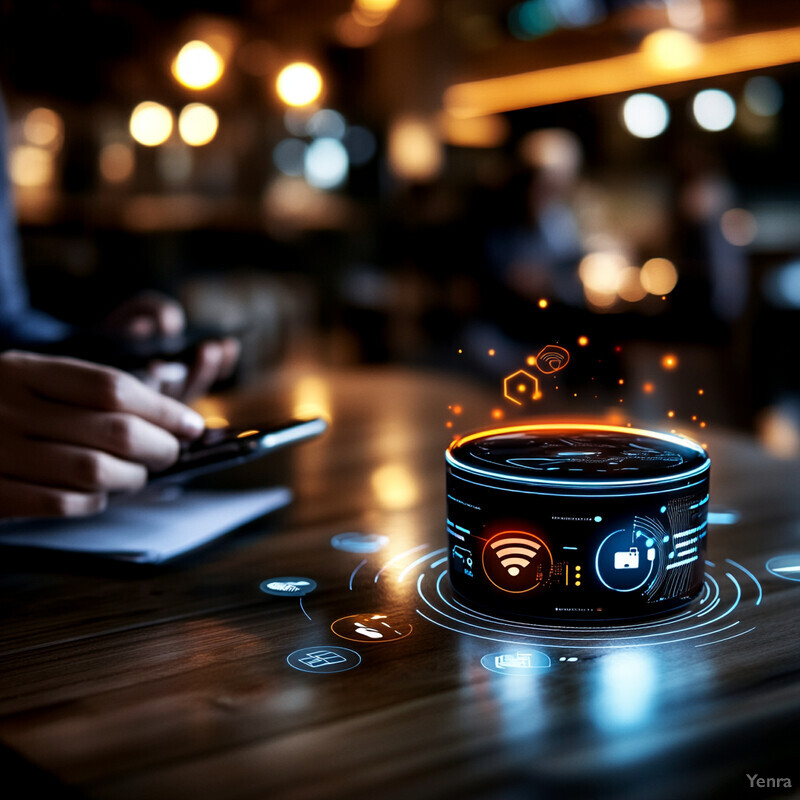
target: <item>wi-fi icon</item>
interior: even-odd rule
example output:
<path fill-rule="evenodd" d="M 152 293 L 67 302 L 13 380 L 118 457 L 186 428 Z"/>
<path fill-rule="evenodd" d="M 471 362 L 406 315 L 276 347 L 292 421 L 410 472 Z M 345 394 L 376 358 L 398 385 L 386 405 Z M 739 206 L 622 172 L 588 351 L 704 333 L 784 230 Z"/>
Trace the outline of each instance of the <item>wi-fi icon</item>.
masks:
<path fill-rule="evenodd" d="M 541 546 L 530 539 L 512 536 L 504 536 L 493 541 L 489 544 L 496 554 L 501 564 L 507 571 L 510 576 L 515 577 L 532 562 Z"/>
<path fill-rule="evenodd" d="M 548 345 L 543 348 L 536 357 L 535 362 L 538 370 L 545 374 L 552 374 L 564 368 L 570 360 L 569 352 L 565 348 L 555 345 Z"/>

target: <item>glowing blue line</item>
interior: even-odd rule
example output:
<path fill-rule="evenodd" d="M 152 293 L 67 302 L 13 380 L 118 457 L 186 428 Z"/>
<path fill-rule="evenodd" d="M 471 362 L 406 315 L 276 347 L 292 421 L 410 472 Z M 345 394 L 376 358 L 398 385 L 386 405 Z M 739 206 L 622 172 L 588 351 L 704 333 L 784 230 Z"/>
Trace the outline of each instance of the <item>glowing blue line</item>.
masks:
<path fill-rule="evenodd" d="M 349 587 L 350 591 L 354 590 L 353 589 L 353 585 L 354 577 L 361 567 L 362 567 L 367 563 L 367 559 L 363 559 L 353 571 L 350 576 Z"/>
<path fill-rule="evenodd" d="M 709 524 L 726 525 L 731 525 L 737 523 L 740 517 L 739 513 L 735 511 L 719 512 L 708 511 L 708 520 Z"/>
<path fill-rule="evenodd" d="M 670 564 L 665 568 L 668 570 L 673 569 L 686 564 L 691 563 L 698 560 L 698 555 L 693 557 L 682 561 L 680 561 Z"/>
<path fill-rule="evenodd" d="M 308 619 L 310 621 L 312 621 L 311 618 L 306 611 L 303 604 L 303 599 L 301 596 L 299 599 L 300 608 L 301 610 Z"/>
<path fill-rule="evenodd" d="M 695 645 L 697 647 L 707 646 L 720 643 L 737 637 L 742 636 L 753 631 L 756 626 L 754 626 L 749 629 L 725 638 L 711 642 Z"/>
<path fill-rule="evenodd" d="M 567 550 L 578 550 L 578 547 L 574 546 L 562 546 L 562 549 Z"/>
<path fill-rule="evenodd" d="M 754 605 L 758 605 L 762 602 L 763 594 L 762 586 L 754 574 L 740 564 L 730 559 L 724 559 L 729 563 L 740 569 L 754 581 L 758 589 L 758 597 Z"/>
<path fill-rule="evenodd" d="M 446 555 L 445 557 L 438 560 L 430 565 L 431 569 L 435 568 L 448 561 L 448 557 Z"/>
<path fill-rule="evenodd" d="M 646 634 L 636 637 L 629 636 L 625 637 L 617 637 L 622 640 L 631 639 L 651 638 L 663 636 L 669 636 L 673 634 L 696 629 L 714 623 L 723 618 L 733 611 L 738 604 L 741 595 L 741 591 L 734 579 L 730 576 L 734 582 L 739 592 L 737 599 L 731 607 L 717 618 L 695 625 L 691 626 L 675 632 L 667 631 L 656 633 Z M 423 574 L 418 579 L 417 585 L 419 596 L 433 611 L 448 619 L 473 628 L 478 628 L 482 627 L 472 623 L 456 619 L 433 606 L 421 590 Z M 539 638 L 551 639 L 559 641 L 569 641 L 575 646 L 583 647 L 591 649 L 602 649 L 602 647 L 611 645 L 591 645 L 575 644 L 575 638 L 550 636 L 543 634 L 539 634 L 538 629 L 535 635 Z M 685 637 L 672 641 L 682 641 L 709 635 L 726 630 L 734 625 L 739 623 L 735 623 L 717 631 L 710 631 L 694 636 Z M 440 598 L 450 607 L 457 610 L 442 596 L 440 586 L 442 579 L 446 573 L 442 571 L 437 580 L 437 591 Z M 649 646 L 663 643 L 661 642 L 647 642 L 640 644 L 630 644 L 614 645 L 614 647 L 637 646 Z M 478 636 L 477 638 L 485 638 L 490 640 L 499 641 L 516 644 L 518 642 L 509 642 L 509 640 L 500 640 L 489 637 L 482 637 Z M 602 637 L 589 637 L 582 639 L 579 641 L 591 641 L 598 640 Z M 494 633 L 503 634 L 507 632 L 488 629 Z M 463 631 L 465 635 L 477 636 L 478 635 Z M 519 632 L 518 637 L 526 636 L 527 634 Z M 541 646 L 557 646 L 555 645 L 549 645 L 541 642 Z M 449 628 L 451 631 L 456 629 Z"/>
<path fill-rule="evenodd" d="M 628 631 L 664 625 L 663 619 L 649 622 L 626 625 L 614 625 L 602 626 L 598 625 L 584 626 L 570 625 L 568 629 L 563 626 L 548 625 L 543 623 L 533 623 L 515 622 L 514 625 L 529 627 L 535 633 L 543 630 L 568 630 L 580 632 L 603 630 L 619 631 L 623 630 Z M 485 620 L 498 624 L 510 624 L 497 617 L 475 611 L 469 608 L 455 598 L 452 603 L 445 598 L 438 586 L 437 593 L 444 603 L 454 610 L 474 619 Z M 689 609 L 669 619 L 670 624 L 698 614 L 695 610 Z"/>
<path fill-rule="evenodd" d="M 467 529 L 462 526 L 455 524 L 454 527 L 459 530 L 463 532 L 463 533 L 470 534 L 470 530 Z"/>
<path fill-rule="evenodd" d="M 710 585 L 707 583 L 704 584 L 705 593 L 702 599 L 700 599 L 699 604 L 701 605 L 706 602 L 706 601 L 710 595 Z"/>
<path fill-rule="evenodd" d="M 581 497 L 597 499 L 614 498 L 632 496 L 637 497 L 655 494 L 661 495 L 686 490 L 702 484 L 705 481 L 699 481 L 690 484 L 672 487 L 662 487 L 649 491 L 627 492 L 623 493 L 617 492 L 608 492 L 607 494 L 589 493 L 582 494 L 574 491 L 561 493 L 554 491 L 537 491 L 515 488 L 509 485 L 499 488 L 492 485 L 468 479 L 462 475 L 457 475 L 459 480 L 470 484 L 499 491 L 539 495 L 551 497 Z M 594 482 L 586 482 L 589 486 L 603 486 Z M 639 481 L 632 481 L 631 485 L 638 485 Z"/>
<path fill-rule="evenodd" d="M 682 558 L 691 554 L 697 552 L 698 547 L 693 547 L 686 549 L 676 553 L 679 558 Z"/>
<path fill-rule="evenodd" d="M 449 528 L 448 529 L 448 533 L 462 541 L 466 541 L 464 536 L 456 531 Z"/>
<path fill-rule="evenodd" d="M 399 554 L 390 559 L 378 572 L 375 577 L 374 582 L 377 583 L 379 578 L 384 571 L 396 561 L 401 559 L 410 554 L 428 546 L 428 543 L 424 543 Z"/>
<path fill-rule="evenodd" d="M 715 599 L 709 604 L 710 605 L 696 616 L 700 617 L 703 616 L 711 612 L 716 606 L 720 604 L 720 597 L 715 597 Z"/>
<path fill-rule="evenodd" d="M 673 534 L 673 539 L 675 539 L 698 532 L 707 526 L 707 522 L 705 522 L 700 525 L 693 528 L 689 529 Z"/>
<path fill-rule="evenodd" d="M 715 563 L 707 559 L 706 562 L 707 565 L 713 567 L 717 566 L 715 564 Z"/>
<path fill-rule="evenodd" d="M 704 499 L 695 504 L 691 505 L 689 509 L 695 509 L 708 502 L 709 498 L 709 495 L 707 494 Z"/>
<path fill-rule="evenodd" d="M 403 581 L 408 572 L 417 566 L 435 555 L 447 552 L 447 548 L 440 548 L 424 555 L 410 564 L 402 571 L 397 580 L 398 583 Z"/>
<path fill-rule="evenodd" d="M 706 573 L 706 578 L 711 581 L 714 585 L 715 589 L 714 597 L 715 599 L 720 596 L 721 592 L 720 588 L 718 583 L 714 577 L 708 573 Z"/>

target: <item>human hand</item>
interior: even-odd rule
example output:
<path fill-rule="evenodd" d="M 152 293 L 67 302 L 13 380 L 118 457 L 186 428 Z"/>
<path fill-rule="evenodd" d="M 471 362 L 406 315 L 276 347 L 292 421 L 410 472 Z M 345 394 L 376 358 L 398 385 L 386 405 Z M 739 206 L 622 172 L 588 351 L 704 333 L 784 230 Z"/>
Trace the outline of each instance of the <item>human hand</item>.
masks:
<path fill-rule="evenodd" d="M 0 517 L 80 516 L 102 511 L 111 493 L 138 490 L 146 483 L 149 470 L 160 470 L 175 462 L 180 452 L 180 440 L 196 438 L 205 428 L 203 418 L 190 408 L 151 389 L 131 375 L 112 368 L 68 358 L 44 356 L 10 350 L 0 355 Z"/>
<path fill-rule="evenodd" d="M 239 340 L 234 337 L 224 337 L 200 342 L 194 350 L 192 361 L 187 364 L 177 361 L 159 359 L 152 362 L 140 377 L 149 386 L 166 395 L 187 401 L 206 393 L 216 382 L 230 378 L 238 362 L 241 348 Z M 186 321 L 183 309 L 176 301 L 158 292 L 150 291 L 138 294 L 118 307 L 107 319 L 104 325 L 105 330 L 133 339 L 178 336 L 185 331 Z"/>

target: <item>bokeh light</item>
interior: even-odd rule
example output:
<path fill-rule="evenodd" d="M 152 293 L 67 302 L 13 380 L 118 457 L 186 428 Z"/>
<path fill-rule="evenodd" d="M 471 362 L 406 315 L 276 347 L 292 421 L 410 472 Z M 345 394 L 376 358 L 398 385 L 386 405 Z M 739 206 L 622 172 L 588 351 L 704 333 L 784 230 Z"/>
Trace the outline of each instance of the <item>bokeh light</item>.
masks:
<path fill-rule="evenodd" d="M 29 188 L 45 187 L 53 183 L 55 175 L 55 162 L 53 154 L 50 150 L 31 145 L 17 145 L 11 149 L 9 156 L 9 173 L 11 180 L 15 186 Z"/>
<path fill-rule="evenodd" d="M 435 128 L 428 120 L 420 117 L 407 116 L 396 119 L 392 125 L 389 134 L 388 146 L 389 164 L 395 175 L 408 180 L 429 181 L 438 175 L 443 165 L 443 157 L 442 146 Z"/>
<path fill-rule="evenodd" d="M 345 119 L 341 113 L 332 109 L 321 109 L 313 114 L 308 120 L 306 126 L 306 130 L 309 135 L 315 138 L 326 138 L 343 139 L 347 129 L 347 124 Z"/>
<path fill-rule="evenodd" d="M 180 113 L 178 121 L 179 134 L 185 143 L 194 146 L 202 146 L 212 141 L 217 133 L 219 122 L 217 113 L 210 107 L 201 103 L 191 103 L 184 107 Z"/>
<path fill-rule="evenodd" d="M 757 232 L 757 223 L 753 214 L 745 209 L 733 208 L 724 212 L 720 220 L 721 231 L 726 241 L 735 246 L 742 247 L 750 245 L 755 239 Z"/>
<path fill-rule="evenodd" d="M 118 142 L 112 142 L 102 147 L 99 154 L 98 166 L 101 177 L 108 183 L 122 183 L 128 180 L 133 174 L 135 166 L 135 157 L 133 148 L 128 143 Z"/>
<path fill-rule="evenodd" d="M 650 93 L 639 93 L 629 96 L 624 104 L 622 113 L 624 125 L 631 134 L 639 138 L 655 138 L 665 131 L 669 123 L 670 113 L 667 104 L 659 97 Z"/>
<path fill-rule="evenodd" d="M 698 125 L 706 130 L 714 132 L 725 130 L 731 126 L 736 116 L 736 105 L 731 95 L 720 89 L 707 89 L 699 92 L 695 95 L 692 106 L 693 114 Z"/>
<path fill-rule="evenodd" d="M 279 74 L 276 83 L 277 93 L 281 100 L 288 105 L 295 107 L 302 107 L 311 104 L 320 96 L 323 86 L 322 76 L 314 66 L 305 62 L 295 62 L 283 68 Z"/>
<path fill-rule="evenodd" d="M 673 263 L 666 258 L 652 258 L 642 266 L 640 276 L 641 284 L 647 292 L 653 295 L 667 295 L 677 286 L 678 273 Z"/>
<path fill-rule="evenodd" d="M 783 91 L 779 83 L 771 77 L 762 75 L 752 77 L 745 83 L 744 92 L 744 102 L 751 112 L 762 117 L 768 117 L 776 115 L 783 106 Z"/>
<path fill-rule="evenodd" d="M 58 149 L 62 144 L 64 127 L 62 119 L 59 114 L 49 108 L 39 107 L 28 112 L 23 121 L 23 135 L 27 142 L 36 146 L 51 149 Z"/>
<path fill-rule="evenodd" d="M 645 37 L 641 45 L 641 50 L 651 64 L 657 68 L 667 71 L 680 69 L 692 66 L 700 61 L 702 57 L 702 47 L 696 39 L 690 34 L 676 29 L 669 28 L 655 31 Z"/>
<path fill-rule="evenodd" d="M 273 150 L 273 162 L 278 169 L 285 175 L 293 177 L 303 176 L 304 170 L 306 150 L 308 146 L 306 142 L 296 138 L 288 138 L 279 142 Z"/>
<path fill-rule="evenodd" d="M 129 126 L 131 134 L 136 141 L 145 146 L 156 146 L 162 144 L 170 137 L 173 127 L 173 117 L 171 111 L 163 105 L 153 101 L 144 101 L 136 106 L 131 114 Z"/>
<path fill-rule="evenodd" d="M 306 150 L 304 163 L 305 177 L 309 184 L 320 189 L 331 189 L 342 185 L 347 177 L 349 166 L 349 161 L 346 149 L 338 139 L 328 138 L 320 138 L 312 142 Z"/>
<path fill-rule="evenodd" d="M 172 64 L 172 72 L 175 78 L 185 87 L 197 90 L 208 88 L 220 80 L 224 70 L 224 63 L 222 58 L 206 41 L 194 40 L 184 45 L 179 52 Z"/>

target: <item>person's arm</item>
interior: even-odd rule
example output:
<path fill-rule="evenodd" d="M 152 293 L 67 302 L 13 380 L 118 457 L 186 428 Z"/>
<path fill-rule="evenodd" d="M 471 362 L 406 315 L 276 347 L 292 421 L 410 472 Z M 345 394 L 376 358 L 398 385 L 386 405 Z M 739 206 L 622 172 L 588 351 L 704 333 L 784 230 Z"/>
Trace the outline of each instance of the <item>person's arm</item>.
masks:
<path fill-rule="evenodd" d="M 132 376 L 118 370 L 68 358 L 39 355 L 17 351 L 0 353 L 0 518 L 86 515 L 103 510 L 111 493 L 139 490 L 146 482 L 149 470 L 160 470 L 174 463 L 180 453 L 180 440 L 193 439 L 205 429 L 202 417 L 186 406 L 151 389 Z"/>

